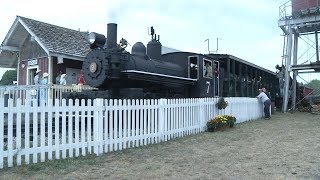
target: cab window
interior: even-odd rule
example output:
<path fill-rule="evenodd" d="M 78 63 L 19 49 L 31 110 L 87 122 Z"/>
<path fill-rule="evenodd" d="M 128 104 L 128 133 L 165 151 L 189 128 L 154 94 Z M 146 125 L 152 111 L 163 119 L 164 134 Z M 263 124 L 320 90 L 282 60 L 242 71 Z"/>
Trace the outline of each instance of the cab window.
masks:
<path fill-rule="evenodd" d="M 212 62 L 212 61 L 205 59 L 204 58 L 203 63 L 204 67 L 202 68 L 204 69 L 203 72 L 203 77 L 212 79 L 213 77 Z"/>
<path fill-rule="evenodd" d="M 188 58 L 189 66 L 188 75 L 189 73 L 189 78 L 194 79 L 198 79 L 198 57 L 196 56 L 191 56 L 189 57 Z"/>

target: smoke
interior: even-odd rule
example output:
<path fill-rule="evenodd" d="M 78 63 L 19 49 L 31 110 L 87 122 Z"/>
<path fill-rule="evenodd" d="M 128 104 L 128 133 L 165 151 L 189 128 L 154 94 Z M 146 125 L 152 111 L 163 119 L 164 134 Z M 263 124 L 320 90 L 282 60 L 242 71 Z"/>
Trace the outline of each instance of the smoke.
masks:
<path fill-rule="evenodd" d="M 119 0 L 115 1 L 113 0 L 109 0 L 107 4 L 107 17 L 108 23 L 120 23 L 118 22 L 121 15 L 121 13 L 125 12 L 125 4 L 123 0 Z"/>
<path fill-rule="evenodd" d="M 116 12 L 114 11 L 110 11 L 108 14 L 108 23 L 118 23 L 118 16 Z"/>

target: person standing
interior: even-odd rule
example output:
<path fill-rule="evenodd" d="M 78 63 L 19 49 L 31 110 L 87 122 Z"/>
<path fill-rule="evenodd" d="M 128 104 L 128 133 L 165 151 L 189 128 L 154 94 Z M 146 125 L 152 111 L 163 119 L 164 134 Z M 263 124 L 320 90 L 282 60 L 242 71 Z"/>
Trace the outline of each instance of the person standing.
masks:
<path fill-rule="evenodd" d="M 37 102 L 39 105 L 40 101 L 40 92 L 38 84 L 39 85 L 40 85 L 41 77 L 41 73 L 40 75 L 41 70 L 39 69 L 38 69 L 35 74 L 33 81 L 33 84 L 36 85 L 36 86 L 32 93 L 34 95 L 32 95 L 36 100 L 37 98 Z"/>
<path fill-rule="evenodd" d="M 266 88 L 263 87 L 262 90 L 268 97 L 271 101 L 271 96 L 270 92 L 267 91 Z"/>
<path fill-rule="evenodd" d="M 259 89 L 259 94 L 260 95 L 256 96 L 264 105 L 264 111 L 265 119 L 269 119 L 271 118 L 270 113 L 270 109 L 271 101 L 268 97 L 263 91 L 262 89 Z"/>
<path fill-rule="evenodd" d="M 66 85 L 66 77 L 67 75 L 66 74 L 62 74 L 60 80 L 60 85 Z"/>
<path fill-rule="evenodd" d="M 48 87 L 41 87 L 40 90 L 40 99 L 42 103 L 43 101 L 46 105 L 48 101 Z M 43 76 L 40 82 L 41 85 L 47 85 L 48 83 L 48 78 L 49 74 L 45 72 L 44 74 L 43 72 Z"/>
<path fill-rule="evenodd" d="M 212 72 L 212 68 L 210 64 L 208 64 L 210 63 L 206 61 L 205 64 L 205 77 L 212 78 L 213 74 Z"/>
<path fill-rule="evenodd" d="M 60 83 L 61 76 L 62 72 L 60 71 L 57 75 L 56 80 L 56 84 L 59 85 Z"/>
<path fill-rule="evenodd" d="M 37 70 L 34 77 L 34 85 L 40 85 L 41 75 L 40 74 L 41 70 Z"/>
<path fill-rule="evenodd" d="M 83 72 L 81 69 L 78 79 L 78 85 L 82 85 L 86 84 L 86 83 Z"/>

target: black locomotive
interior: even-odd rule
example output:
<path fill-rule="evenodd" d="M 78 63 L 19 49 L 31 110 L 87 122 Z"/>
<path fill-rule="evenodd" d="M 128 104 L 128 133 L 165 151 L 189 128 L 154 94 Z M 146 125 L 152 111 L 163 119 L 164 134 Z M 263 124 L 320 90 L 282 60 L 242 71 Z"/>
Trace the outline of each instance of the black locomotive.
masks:
<path fill-rule="evenodd" d="M 69 97 L 91 99 L 99 97 L 100 98 L 189 98 L 226 96 L 233 97 L 237 96 L 250 97 L 255 97 L 259 88 L 263 87 L 274 90 L 278 88 L 278 79 L 274 72 L 265 69 L 230 55 L 207 54 L 207 55 L 181 51 L 162 54 L 162 46 L 152 27 L 151 28 L 151 40 L 146 47 L 140 42 L 135 43 L 132 47 L 131 53 L 126 51 L 127 41 L 122 38 L 117 45 L 117 24 L 111 23 L 108 25 L 107 38 L 103 35 L 95 33 L 90 33 L 89 38 L 92 50 L 87 55 L 82 67 L 87 84 L 100 90 L 96 91 L 86 91 L 79 93 L 68 94 Z M 275 95 L 276 91 L 270 91 Z"/>

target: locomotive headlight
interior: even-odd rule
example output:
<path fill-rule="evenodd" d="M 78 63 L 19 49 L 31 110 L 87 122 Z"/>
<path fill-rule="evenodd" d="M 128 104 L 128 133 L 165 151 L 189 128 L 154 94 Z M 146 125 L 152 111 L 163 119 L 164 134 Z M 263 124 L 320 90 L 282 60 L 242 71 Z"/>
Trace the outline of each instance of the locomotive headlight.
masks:
<path fill-rule="evenodd" d="M 88 37 L 89 43 L 92 45 L 90 46 L 91 48 L 92 49 L 99 47 L 102 48 L 104 45 L 106 41 L 106 39 L 104 35 L 92 32 L 91 32 Z"/>
<path fill-rule="evenodd" d="M 89 67 L 89 69 L 91 73 L 95 73 L 97 70 L 97 64 L 94 62 L 92 62 Z"/>
<path fill-rule="evenodd" d="M 88 37 L 88 39 L 91 45 L 92 44 L 94 43 L 96 38 L 95 33 L 90 33 Z"/>

